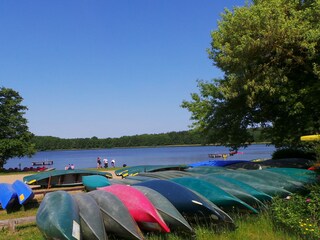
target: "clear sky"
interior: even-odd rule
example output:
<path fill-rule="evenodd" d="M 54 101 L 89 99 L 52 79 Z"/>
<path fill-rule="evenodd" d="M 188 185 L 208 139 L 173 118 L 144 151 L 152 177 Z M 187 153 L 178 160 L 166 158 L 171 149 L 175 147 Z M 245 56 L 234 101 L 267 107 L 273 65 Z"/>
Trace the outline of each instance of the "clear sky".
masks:
<path fill-rule="evenodd" d="M 29 108 L 25 116 L 28 120 L 29 130 L 39 136 L 55 136 L 63 138 L 79 138 L 96 136 L 100 138 L 128 136 L 147 133 L 147 134 L 189 130 L 191 113 L 180 107 L 183 100 L 190 100 L 190 94 L 198 91 L 196 79 L 209 80 L 223 75 L 214 65 L 206 53 L 211 41 L 210 32 L 217 28 L 217 22 L 225 8 L 231 9 L 235 6 L 243 6 L 246 0 L 68 0 L 56 0 L 52 1 L 36 0 L 29 1 L 21 0 L 0 0 L 0 86 L 15 89 L 24 99 L 23 104 Z"/>

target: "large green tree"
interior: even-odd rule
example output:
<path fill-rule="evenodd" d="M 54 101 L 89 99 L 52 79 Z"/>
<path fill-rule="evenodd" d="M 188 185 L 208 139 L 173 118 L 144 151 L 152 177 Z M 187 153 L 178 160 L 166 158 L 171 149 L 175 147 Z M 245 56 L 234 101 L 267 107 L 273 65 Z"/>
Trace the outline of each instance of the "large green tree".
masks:
<path fill-rule="evenodd" d="M 19 94 L 19 93 L 9 88 L 1 87 L 0 90 L 0 170 L 4 165 L 8 159 L 15 157 L 31 156 L 35 151 L 34 144 L 30 143 L 33 135 L 28 129 L 27 120 L 23 117 L 28 107 L 21 105 L 23 98 Z"/>
<path fill-rule="evenodd" d="M 199 93 L 191 93 L 192 101 L 183 101 L 182 106 L 192 112 L 193 126 L 206 133 L 210 142 L 218 143 L 235 148 L 245 146 L 254 139 L 247 128 L 263 127 L 265 136 L 277 147 L 286 146 L 297 146 L 300 142 L 300 135 L 319 132 L 320 126 L 320 0 L 307 1 L 297 0 L 255 0 L 245 6 L 227 10 L 223 13 L 217 30 L 211 32 L 212 40 L 211 47 L 208 51 L 209 58 L 213 60 L 214 65 L 220 68 L 224 73 L 223 79 L 215 79 L 211 81 L 198 81 Z"/>

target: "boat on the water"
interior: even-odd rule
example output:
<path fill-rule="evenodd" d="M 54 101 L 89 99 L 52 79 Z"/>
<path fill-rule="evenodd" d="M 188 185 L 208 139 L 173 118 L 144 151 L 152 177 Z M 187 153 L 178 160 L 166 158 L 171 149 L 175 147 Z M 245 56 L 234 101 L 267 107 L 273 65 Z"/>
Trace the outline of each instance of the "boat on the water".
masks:
<path fill-rule="evenodd" d="M 40 166 L 49 165 L 53 165 L 53 161 L 51 160 L 47 160 L 45 161 L 36 161 L 32 162 L 32 166 Z"/>
<path fill-rule="evenodd" d="M 41 203 L 36 216 L 36 222 L 38 227 L 46 239 L 63 239 L 78 240 L 82 239 L 80 227 L 80 221 L 78 205 L 71 195 L 65 191 L 57 191 L 46 194 Z"/>
<path fill-rule="evenodd" d="M 17 198 L 17 194 L 13 187 L 12 188 L 12 184 L 6 183 L 0 183 L 0 199 L 1 207 L 6 210 L 9 211 L 16 205 L 18 201 Z"/>
<path fill-rule="evenodd" d="M 19 180 L 16 180 L 12 185 L 13 189 L 14 189 L 17 195 L 19 203 L 22 205 L 26 204 L 26 203 L 32 199 L 33 199 L 34 195 L 34 194 L 32 190 L 28 185 L 23 182 Z"/>
<path fill-rule="evenodd" d="M 106 191 L 111 193 L 118 197 L 128 209 L 131 215 L 142 229 L 149 231 L 170 232 L 170 230 L 154 206 L 148 198 L 140 191 L 130 186 L 124 185 L 117 184 L 109 186 L 98 189 L 101 190 Z"/>
<path fill-rule="evenodd" d="M 108 178 L 112 178 L 112 174 L 108 172 L 97 171 L 89 170 L 77 169 L 73 169 L 75 170 L 55 170 L 47 172 L 43 172 L 27 176 L 23 178 L 23 181 L 29 185 L 40 185 L 49 188 L 53 186 L 57 187 L 66 186 L 74 186 L 81 185 L 83 184 L 82 179 L 83 176 L 94 175 L 100 175 L 104 176 Z"/>

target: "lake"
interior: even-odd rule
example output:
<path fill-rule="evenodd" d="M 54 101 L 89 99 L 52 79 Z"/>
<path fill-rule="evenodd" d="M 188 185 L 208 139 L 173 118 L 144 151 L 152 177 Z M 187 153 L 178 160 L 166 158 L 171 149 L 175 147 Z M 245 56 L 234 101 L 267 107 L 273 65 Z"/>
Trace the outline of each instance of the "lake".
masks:
<path fill-rule="evenodd" d="M 7 168 L 17 168 L 21 163 L 21 168 L 32 166 L 32 162 L 53 160 L 54 164 L 50 166 L 59 169 L 64 169 L 65 166 L 69 164 L 74 164 L 76 168 L 96 168 L 96 157 L 107 158 L 109 161 L 109 166 L 112 159 L 116 160 L 116 166 L 121 167 L 124 163 L 128 166 L 143 165 L 159 165 L 182 164 L 189 164 L 201 161 L 211 160 L 210 159 L 207 154 L 214 153 L 227 153 L 229 152 L 228 148 L 220 146 L 181 146 L 177 147 L 164 147 L 142 148 L 116 148 L 108 149 L 84 150 L 45 151 L 38 152 L 31 158 L 15 158 L 8 160 L 4 167 Z M 274 146 L 258 145 L 252 145 L 244 149 L 239 150 L 240 154 L 228 157 L 228 160 L 247 160 L 271 158 L 271 155 L 275 149 Z"/>

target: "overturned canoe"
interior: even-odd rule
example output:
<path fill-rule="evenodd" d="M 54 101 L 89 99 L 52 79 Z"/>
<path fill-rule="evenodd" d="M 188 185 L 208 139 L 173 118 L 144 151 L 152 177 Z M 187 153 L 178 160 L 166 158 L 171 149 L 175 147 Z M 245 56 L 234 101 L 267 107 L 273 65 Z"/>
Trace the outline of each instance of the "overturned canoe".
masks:
<path fill-rule="evenodd" d="M 136 240 L 143 240 L 144 237 L 139 227 L 130 214 L 129 211 L 119 198 L 112 193 L 100 190 L 96 190 L 86 193 L 95 199 L 100 208 L 101 213 L 103 218 L 105 228 L 108 234 L 112 234 L 117 238 L 131 239 Z"/>
<path fill-rule="evenodd" d="M 230 194 L 213 184 L 207 181 L 201 179 L 186 177 L 176 178 L 169 180 L 182 185 L 192 190 L 197 192 L 215 204 L 222 209 L 226 211 L 237 209 L 241 209 L 253 212 L 254 214 L 259 212 L 254 208 L 249 205 L 236 197 Z"/>
<path fill-rule="evenodd" d="M 155 231 L 170 232 L 170 230 L 154 206 L 150 201 L 143 193 L 136 189 L 130 186 L 116 184 L 98 189 L 109 192 L 117 196 L 123 203 L 128 209 L 131 215 L 142 229 L 149 231 Z"/>
<path fill-rule="evenodd" d="M 148 187 L 157 191 L 169 200 L 182 215 L 191 220 L 197 219 L 198 220 L 213 221 L 217 223 L 223 223 L 234 224 L 234 223 L 230 216 L 220 209 L 214 204 L 187 188 L 183 186 L 173 182 L 166 180 L 153 180 L 134 184 L 134 186 L 143 186 Z"/>
<path fill-rule="evenodd" d="M 47 239 L 62 239 L 79 240 L 82 238 L 80 228 L 80 222 L 78 205 L 77 204 L 70 194 L 64 191 L 57 191 L 46 194 L 44 198 L 41 203 L 36 216 L 36 222 L 38 227 L 43 234 Z"/>
<path fill-rule="evenodd" d="M 47 172 L 43 172 L 28 176 L 24 177 L 23 180 L 26 183 L 30 185 L 39 185 L 48 187 L 57 186 L 55 187 L 64 186 L 71 186 L 82 185 L 82 178 L 83 176 L 94 175 L 101 175 L 110 178 L 112 178 L 112 174 L 108 172 L 104 172 L 88 170 L 76 169 L 74 170 L 55 170 Z"/>
<path fill-rule="evenodd" d="M 227 171 L 225 172 L 221 172 L 218 174 L 212 174 L 213 176 L 221 174 L 221 175 L 238 180 L 247 184 L 255 188 L 260 191 L 261 191 L 273 197 L 276 196 L 283 197 L 287 197 L 287 196 L 292 194 L 291 192 L 285 189 L 281 186 L 280 187 L 279 183 L 274 182 L 275 185 L 271 185 L 268 181 L 267 183 L 264 178 L 260 178 L 255 176 L 251 176 L 246 174 L 241 173 L 241 171 Z"/>
<path fill-rule="evenodd" d="M 17 194 L 13 187 L 12 188 L 12 184 L 6 183 L 0 183 L 0 202 L 3 209 L 10 210 L 16 205 L 18 201 L 17 198 Z"/>
<path fill-rule="evenodd" d="M 189 232 L 189 233 L 193 232 L 192 228 L 186 220 L 180 213 L 172 204 L 170 201 L 158 192 L 150 188 L 142 186 L 132 186 L 142 192 L 152 203 L 156 208 L 160 214 L 167 225 L 169 226 L 170 230 L 176 231 Z"/>
<path fill-rule="evenodd" d="M 83 238 L 84 239 L 101 240 L 105 240 L 108 238 L 107 237 L 102 216 L 100 209 L 100 208 L 96 202 L 90 195 L 83 193 L 80 193 L 73 195 L 73 197 L 77 203 L 79 208 L 80 225 Z"/>
<path fill-rule="evenodd" d="M 83 185 L 84 185 L 86 190 L 88 191 L 92 191 L 98 189 L 96 188 L 108 186 L 110 185 L 110 182 L 107 177 L 100 175 L 89 175 L 87 176 L 83 176 L 82 179 Z"/>
<path fill-rule="evenodd" d="M 187 165 L 139 165 L 137 166 L 127 167 L 116 170 L 115 173 L 117 176 L 121 176 L 124 177 L 137 175 L 138 173 L 145 172 L 153 172 L 169 170 L 180 170 L 184 169 L 188 167 Z"/>
<path fill-rule="evenodd" d="M 13 189 L 14 189 L 17 195 L 19 203 L 22 205 L 26 204 L 26 203 L 32 199 L 33 199 L 34 195 L 34 194 L 32 190 L 28 185 L 23 182 L 19 180 L 16 180 L 12 185 Z"/>

